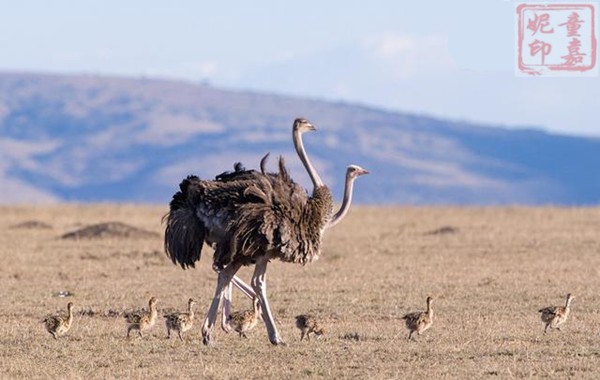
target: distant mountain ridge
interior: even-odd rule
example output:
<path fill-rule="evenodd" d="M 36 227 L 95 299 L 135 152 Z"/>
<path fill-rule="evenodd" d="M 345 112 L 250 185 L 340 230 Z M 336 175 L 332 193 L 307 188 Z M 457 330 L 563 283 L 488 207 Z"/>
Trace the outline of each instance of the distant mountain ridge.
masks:
<path fill-rule="evenodd" d="M 585 205 L 600 203 L 600 139 L 556 135 L 537 130 L 514 130 L 387 111 L 357 105 L 249 92 L 226 90 L 191 83 L 152 79 L 49 75 L 25 73 L 0 73 L 0 203 L 73 201 L 84 202 L 109 201 L 167 203 L 183 176 L 194 173 L 203 178 L 211 178 L 240 161 L 250 168 L 256 168 L 262 155 L 271 151 L 270 167 L 275 170 L 276 155 L 284 155 L 295 179 L 308 186 L 309 181 L 293 149 L 291 138 L 292 120 L 298 116 L 308 117 L 320 130 L 305 136 L 306 149 L 327 184 L 331 185 L 337 200 L 341 197 L 345 167 L 353 162 L 367 168 L 373 173 L 357 180 L 355 195 L 357 203 L 388 204 L 543 204 Z"/>

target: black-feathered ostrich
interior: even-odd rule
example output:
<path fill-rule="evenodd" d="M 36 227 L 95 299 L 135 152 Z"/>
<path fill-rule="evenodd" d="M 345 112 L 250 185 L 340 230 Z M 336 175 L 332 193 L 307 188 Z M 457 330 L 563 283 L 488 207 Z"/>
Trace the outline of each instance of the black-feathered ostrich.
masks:
<path fill-rule="evenodd" d="M 182 187 L 182 191 L 174 196 L 167 222 L 165 245 L 167 252 L 174 262 L 190 265 L 198 259 L 202 243 L 206 238 L 207 230 L 218 229 L 219 239 L 206 239 L 217 243 L 213 265 L 220 272 L 214 298 L 202 329 L 205 344 L 210 343 L 212 329 L 215 323 L 219 305 L 226 288 L 242 265 L 256 264 L 251 286 L 260 302 L 270 341 L 274 344 L 282 343 L 276 328 L 268 303 L 265 286 L 265 274 L 268 261 L 273 258 L 305 264 L 317 258 L 320 252 L 321 237 L 325 229 L 336 224 L 346 213 L 350 205 L 354 178 L 368 171 L 354 165 L 348 167 L 342 208 L 331 218 L 333 202 L 330 192 L 308 160 L 301 141 L 301 130 L 315 130 L 305 119 L 297 119 L 294 123 L 294 142 L 299 155 L 313 182 L 313 194 L 309 197 L 303 189 L 291 180 L 281 159 L 278 173 L 264 174 L 253 171 L 244 171 L 240 169 L 221 177 L 226 181 L 215 186 L 215 181 L 194 181 Z M 260 166 L 264 173 L 264 160 Z"/>
<path fill-rule="evenodd" d="M 202 180 L 195 176 L 190 176 L 182 181 L 180 185 L 180 191 L 175 194 L 170 204 L 170 212 L 166 215 L 165 250 L 174 263 L 180 264 L 183 269 L 195 266 L 195 262 L 200 259 L 203 243 L 215 246 L 224 235 L 226 226 L 230 223 L 231 219 L 236 217 L 235 209 L 247 200 L 244 190 L 264 176 L 253 170 L 245 170 L 240 163 L 235 163 L 233 172 L 225 172 L 217 176 L 214 181 L 210 180 Z M 303 146 L 302 136 L 305 132 L 316 131 L 315 127 L 307 119 L 296 119 L 293 125 L 293 142 L 302 161 L 306 155 Z M 224 298 L 222 328 L 226 331 L 230 331 L 229 320 L 229 315 L 231 311 L 231 285 L 228 285 Z M 255 294 L 252 288 L 235 275 L 231 282 L 250 298 L 254 298 Z M 266 174 L 265 167 L 269 153 L 262 158 L 260 165 L 262 174 Z M 276 178 L 276 174 L 270 173 L 268 178 L 272 181 Z M 295 190 L 305 194 L 302 188 L 296 184 Z M 311 177 L 312 181 L 320 180 Z"/>

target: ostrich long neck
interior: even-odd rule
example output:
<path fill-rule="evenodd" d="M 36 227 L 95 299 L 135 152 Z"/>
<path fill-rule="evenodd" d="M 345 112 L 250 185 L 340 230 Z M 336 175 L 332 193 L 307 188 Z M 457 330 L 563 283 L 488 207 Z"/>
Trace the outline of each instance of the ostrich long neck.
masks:
<path fill-rule="evenodd" d="M 149 317 L 150 315 L 150 320 L 153 321 L 157 318 L 158 311 L 154 303 L 150 303 L 149 306 L 150 312 Z"/>
<path fill-rule="evenodd" d="M 313 190 L 319 187 L 325 185 L 317 172 L 309 160 L 304 148 L 302 138 L 302 134 L 298 130 L 294 130 L 293 136 L 293 140 L 297 153 L 299 157 L 306 169 L 313 183 Z"/>
<path fill-rule="evenodd" d="M 188 314 L 190 318 L 191 319 L 195 318 L 194 317 L 193 305 L 194 304 L 190 303 L 188 305 Z"/>
<path fill-rule="evenodd" d="M 332 219 L 327 226 L 328 229 L 334 226 L 338 223 L 344 218 L 348 211 L 350 207 L 352 200 L 353 188 L 354 180 L 357 178 L 347 175 L 345 183 L 344 195 L 342 204 L 339 209 L 334 215 Z"/>
<path fill-rule="evenodd" d="M 72 322 L 74 317 L 73 313 L 73 309 L 72 307 L 68 307 L 68 312 L 67 325 L 69 325 L 70 326 Z"/>

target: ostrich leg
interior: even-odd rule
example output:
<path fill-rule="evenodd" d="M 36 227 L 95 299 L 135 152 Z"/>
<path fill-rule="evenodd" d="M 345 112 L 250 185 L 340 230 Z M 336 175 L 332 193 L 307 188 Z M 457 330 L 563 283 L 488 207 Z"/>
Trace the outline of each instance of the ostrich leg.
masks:
<path fill-rule="evenodd" d="M 229 285 L 232 279 L 240 268 L 242 264 L 238 262 L 234 262 L 229 265 L 219 272 L 217 284 L 214 297 L 206 317 L 202 328 L 203 342 L 206 346 L 211 344 L 211 333 L 217 318 L 219 305 L 226 287 Z"/>
<path fill-rule="evenodd" d="M 232 288 L 233 278 L 231 281 L 225 288 L 223 296 L 223 302 L 222 313 L 221 328 L 227 333 L 231 332 L 231 327 L 229 321 L 229 317 L 231 313 Z"/>
<path fill-rule="evenodd" d="M 237 276 L 238 275 L 234 275 L 231 281 L 232 284 L 234 285 L 248 297 L 248 298 L 253 299 L 255 296 L 254 290 Z"/>
<path fill-rule="evenodd" d="M 252 279 L 252 285 L 259 300 L 263 318 L 269 337 L 270 342 L 274 345 L 286 345 L 281 339 L 278 332 L 271 312 L 269 306 L 266 291 L 266 273 L 267 265 L 269 260 L 267 256 L 262 256 L 256 261 L 255 270 Z"/>

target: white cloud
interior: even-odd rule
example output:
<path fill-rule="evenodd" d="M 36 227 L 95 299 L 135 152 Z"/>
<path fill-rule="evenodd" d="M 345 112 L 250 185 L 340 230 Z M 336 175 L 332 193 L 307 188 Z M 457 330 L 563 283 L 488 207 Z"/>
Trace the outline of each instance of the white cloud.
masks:
<path fill-rule="evenodd" d="M 378 55 L 382 57 L 392 57 L 409 51 L 414 49 L 417 43 L 416 38 L 405 35 L 386 34 L 378 37 L 372 37 L 365 40 L 365 45 L 368 49 L 373 51 Z"/>
<path fill-rule="evenodd" d="M 42 141 L 25 141 L 9 138 L 0 138 L 0 157 L 4 159 L 10 159 L 23 160 L 37 154 L 44 154 L 49 153 L 57 149 L 61 144 L 60 140 Z"/>
<path fill-rule="evenodd" d="M 387 74 L 396 79 L 412 78 L 433 73 L 444 73 L 455 69 L 456 65 L 448 50 L 448 37 L 443 35 L 436 35 L 416 36 L 400 34 L 387 33 L 378 36 L 366 38 L 362 45 L 364 52 L 385 70 L 381 74 Z"/>
<path fill-rule="evenodd" d="M 0 174 L 0 204 L 22 204 L 26 203 L 29 204 L 39 204 L 58 203 L 59 198 L 50 193 L 38 189 L 21 181 L 5 177 Z"/>

